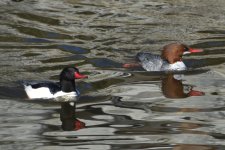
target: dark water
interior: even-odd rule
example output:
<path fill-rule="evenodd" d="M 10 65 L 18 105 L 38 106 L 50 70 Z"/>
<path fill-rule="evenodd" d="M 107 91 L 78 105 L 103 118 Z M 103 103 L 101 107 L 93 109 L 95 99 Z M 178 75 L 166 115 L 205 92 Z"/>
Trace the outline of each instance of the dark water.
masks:
<path fill-rule="evenodd" d="M 143 149 L 166 150 L 225 150 L 225 97 L 225 36 L 224 19 L 225 1 L 221 0 L 209 1 L 198 0 L 194 1 L 188 0 L 161 0 L 157 1 L 151 0 L 132 1 L 124 0 L 113 1 L 77 0 L 56 0 L 52 1 L 44 0 L 0 0 L 0 68 L 0 149 L 19 149 L 23 150 L 38 149 L 94 149 L 98 150 L 115 149 Z M 167 43 L 180 41 L 195 47 L 205 49 L 204 53 L 184 57 L 186 63 L 196 70 L 183 73 L 182 80 L 178 80 L 180 75 L 144 72 L 140 70 L 128 70 L 121 68 L 122 64 L 132 60 L 133 56 L 140 51 L 149 51 L 160 54 L 160 48 Z M 77 65 L 81 72 L 88 74 L 90 78 L 76 82 L 81 93 L 81 98 L 75 103 L 60 103 L 45 101 L 34 101 L 28 100 L 20 84 L 20 80 L 58 80 L 58 75 L 64 67 Z"/>

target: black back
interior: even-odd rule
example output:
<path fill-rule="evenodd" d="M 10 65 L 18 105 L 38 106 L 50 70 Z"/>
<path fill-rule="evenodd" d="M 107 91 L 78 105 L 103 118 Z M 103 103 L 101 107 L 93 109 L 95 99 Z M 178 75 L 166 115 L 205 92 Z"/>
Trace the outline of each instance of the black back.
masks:
<path fill-rule="evenodd" d="M 34 83 L 30 83 L 29 86 L 30 84 L 32 88 L 35 89 L 43 87 L 45 87 L 49 88 L 50 92 L 53 94 L 54 94 L 59 91 L 61 90 L 60 84 L 58 83 L 51 82 L 47 82 L 43 81 L 44 82 Z"/>

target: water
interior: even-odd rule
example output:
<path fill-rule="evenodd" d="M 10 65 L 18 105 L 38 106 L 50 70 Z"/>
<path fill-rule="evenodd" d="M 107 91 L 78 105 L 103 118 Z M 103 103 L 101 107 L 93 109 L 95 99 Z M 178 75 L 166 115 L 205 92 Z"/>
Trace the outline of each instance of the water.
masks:
<path fill-rule="evenodd" d="M 212 1 L 162 0 L 156 1 L 150 0 L 133 1 L 123 0 L 119 1 L 59 0 L 52 1 L 42 0 L 23 0 L 19 1 L 1 0 L 0 5 L 0 68 L 0 112 L 1 116 L 0 125 L 0 149 L 67 149 L 94 149 L 98 150 L 115 149 L 194 150 L 221 150 L 225 148 L 225 130 L 224 126 L 225 92 L 225 46 L 224 42 L 225 36 L 224 22 L 225 18 L 224 12 L 225 2 L 221 0 Z M 182 80 L 177 80 L 181 75 L 174 76 L 170 74 L 144 72 L 140 70 L 128 70 L 121 68 L 122 64 L 132 60 L 136 53 L 140 51 L 149 51 L 160 54 L 160 48 L 167 43 L 181 41 L 196 48 L 203 48 L 205 52 L 200 54 L 185 56 L 185 61 L 196 70 L 183 73 Z M 59 72 L 65 67 L 77 65 L 81 72 L 88 74 L 90 78 L 76 82 L 81 93 L 81 98 L 74 104 L 46 101 L 36 101 L 28 100 L 20 84 L 20 80 L 48 80 L 57 81 Z"/>

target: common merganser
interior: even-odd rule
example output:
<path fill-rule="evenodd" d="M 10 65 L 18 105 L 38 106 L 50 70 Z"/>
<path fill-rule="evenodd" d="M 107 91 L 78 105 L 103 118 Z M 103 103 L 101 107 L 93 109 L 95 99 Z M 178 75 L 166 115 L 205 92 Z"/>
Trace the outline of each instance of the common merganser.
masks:
<path fill-rule="evenodd" d="M 25 90 L 26 93 L 30 100 L 31 99 L 49 99 L 61 97 L 67 98 L 69 99 L 70 98 L 77 97 L 75 96 L 79 95 L 79 91 L 77 91 L 75 83 L 75 79 L 79 79 L 86 78 L 88 77 L 85 75 L 80 74 L 78 69 L 75 67 L 66 67 L 68 68 L 64 68 L 60 74 L 60 82 L 54 83 L 56 82 L 44 81 L 40 82 L 36 81 L 28 82 L 24 81 L 23 83 Z"/>
<path fill-rule="evenodd" d="M 179 43 L 173 43 L 165 46 L 164 46 L 162 51 L 161 56 L 147 52 L 139 52 L 136 56 L 137 59 L 139 63 L 136 63 L 124 64 L 123 67 L 128 68 L 141 66 L 147 71 L 157 71 L 176 70 L 186 70 L 187 68 L 183 61 L 182 60 L 182 56 L 186 54 L 202 52 L 204 51 L 201 49 L 195 49 L 191 48 L 186 45 Z"/>

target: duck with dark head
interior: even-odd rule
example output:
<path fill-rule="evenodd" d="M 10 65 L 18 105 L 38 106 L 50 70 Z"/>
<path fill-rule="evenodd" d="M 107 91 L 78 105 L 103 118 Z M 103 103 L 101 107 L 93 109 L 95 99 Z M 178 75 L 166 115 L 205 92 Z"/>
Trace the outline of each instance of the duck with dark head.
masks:
<path fill-rule="evenodd" d="M 24 81 L 23 83 L 25 90 L 26 93 L 30 100 L 31 99 L 56 99 L 61 98 L 65 100 L 65 101 L 69 99 L 66 98 L 72 98 L 78 96 L 79 94 L 78 90 L 76 88 L 75 80 L 78 79 L 88 78 L 86 77 L 88 76 L 80 74 L 79 70 L 75 67 L 66 67 L 61 71 L 59 80 L 61 81 L 59 83 L 48 81 Z"/>

